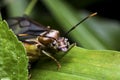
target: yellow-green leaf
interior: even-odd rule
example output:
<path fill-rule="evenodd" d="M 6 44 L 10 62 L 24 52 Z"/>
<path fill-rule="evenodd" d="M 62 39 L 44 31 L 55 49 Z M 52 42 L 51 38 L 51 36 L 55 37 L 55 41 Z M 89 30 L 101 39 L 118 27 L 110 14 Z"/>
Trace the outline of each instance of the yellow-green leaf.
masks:
<path fill-rule="evenodd" d="M 120 52 L 109 50 L 89 50 L 85 49 L 75 46 L 68 52 L 66 56 L 63 57 L 60 61 L 62 68 L 59 70 L 56 69 L 57 66 L 56 65 L 53 60 L 45 60 L 47 61 L 37 63 L 36 66 L 34 66 L 31 72 L 32 78 L 31 76 L 31 80 L 120 80 Z"/>

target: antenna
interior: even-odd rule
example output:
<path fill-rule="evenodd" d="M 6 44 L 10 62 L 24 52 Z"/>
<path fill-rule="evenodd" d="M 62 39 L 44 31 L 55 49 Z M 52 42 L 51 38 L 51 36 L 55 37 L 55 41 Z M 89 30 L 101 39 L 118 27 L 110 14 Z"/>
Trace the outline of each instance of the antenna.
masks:
<path fill-rule="evenodd" d="M 93 13 L 89 15 L 79 22 L 75 25 L 68 31 L 65 33 L 65 37 L 66 36 L 73 30 L 77 27 L 79 26 L 77 25 L 79 25 L 83 22 L 89 18 L 94 16 L 98 14 L 97 13 L 96 11 L 95 13 Z"/>

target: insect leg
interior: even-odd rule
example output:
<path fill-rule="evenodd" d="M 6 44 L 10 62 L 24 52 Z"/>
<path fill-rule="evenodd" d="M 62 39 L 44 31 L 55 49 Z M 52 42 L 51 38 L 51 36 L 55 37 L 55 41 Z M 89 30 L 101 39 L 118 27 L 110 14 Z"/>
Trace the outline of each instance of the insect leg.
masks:
<path fill-rule="evenodd" d="M 61 67 L 61 65 L 57 59 L 56 59 L 47 52 L 43 50 L 42 51 L 45 55 L 49 57 L 55 61 L 58 67 L 57 69 L 58 71 Z"/>

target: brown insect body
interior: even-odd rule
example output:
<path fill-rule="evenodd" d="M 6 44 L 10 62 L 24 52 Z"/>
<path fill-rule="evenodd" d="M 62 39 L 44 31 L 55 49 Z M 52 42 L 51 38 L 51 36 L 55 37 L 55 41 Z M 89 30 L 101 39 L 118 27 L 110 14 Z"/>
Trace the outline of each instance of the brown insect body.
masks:
<path fill-rule="evenodd" d="M 69 47 L 69 42 L 67 38 L 63 37 L 61 37 L 59 32 L 58 30 L 50 29 L 50 27 L 46 28 L 43 27 L 43 26 L 28 18 L 20 17 L 16 17 L 18 18 L 14 18 L 11 20 L 16 20 L 17 22 L 13 23 L 15 24 L 10 25 L 10 27 L 15 33 L 18 37 L 20 41 L 22 41 L 26 49 L 28 57 L 29 57 L 29 61 L 32 62 L 36 61 L 37 60 L 42 57 L 39 56 L 45 55 L 49 57 L 54 60 L 57 64 L 58 66 L 58 70 L 61 66 L 59 62 L 60 61 L 56 61 L 58 60 L 52 56 L 57 52 L 55 51 L 60 51 L 64 52 L 68 51 Z M 90 17 L 91 17 L 97 14 L 98 13 L 94 13 L 86 17 L 81 21 L 70 29 L 65 35 L 66 36 L 81 23 Z M 18 29 L 20 30 L 15 30 Z M 52 50 L 53 52 L 50 51 Z"/>
<path fill-rule="evenodd" d="M 58 51 L 66 52 L 68 50 L 69 44 L 68 39 L 63 37 L 60 37 L 60 34 L 58 30 L 51 29 L 48 31 L 46 31 L 42 33 L 38 36 L 37 37 L 37 38 L 30 39 L 26 39 L 24 45 L 26 49 L 30 62 L 32 62 L 38 59 L 39 58 L 41 57 L 39 56 L 45 55 L 51 58 L 58 64 L 58 68 L 60 68 L 60 64 L 52 55 L 56 54 L 54 53 Z M 51 54 L 51 51 L 55 51 L 53 52 Z M 22 35 L 20 34 L 22 37 L 23 35 L 22 33 Z M 27 35 L 29 35 L 28 33 Z M 27 44 L 28 43 L 30 44 Z"/>

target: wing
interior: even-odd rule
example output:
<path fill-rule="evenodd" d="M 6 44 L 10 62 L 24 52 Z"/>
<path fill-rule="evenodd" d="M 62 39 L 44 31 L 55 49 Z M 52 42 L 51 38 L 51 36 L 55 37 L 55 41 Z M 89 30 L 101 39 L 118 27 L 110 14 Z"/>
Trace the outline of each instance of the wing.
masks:
<path fill-rule="evenodd" d="M 36 36 L 38 35 L 45 31 L 48 31 L 48 28 L 43 26 L 43 25 L 40 24 L 28 18 L 24 17 L 17 17 L 15 18 L 11 18 L 7 20 L 8 23 L 10 27 L 14 32 L 16 35 L 21 34 L 31 34 L 27 36 L 23 36 L 17 37 L 20 39 L 18 40 L 24 41 L 26 39 L 38 37 Z"/>

